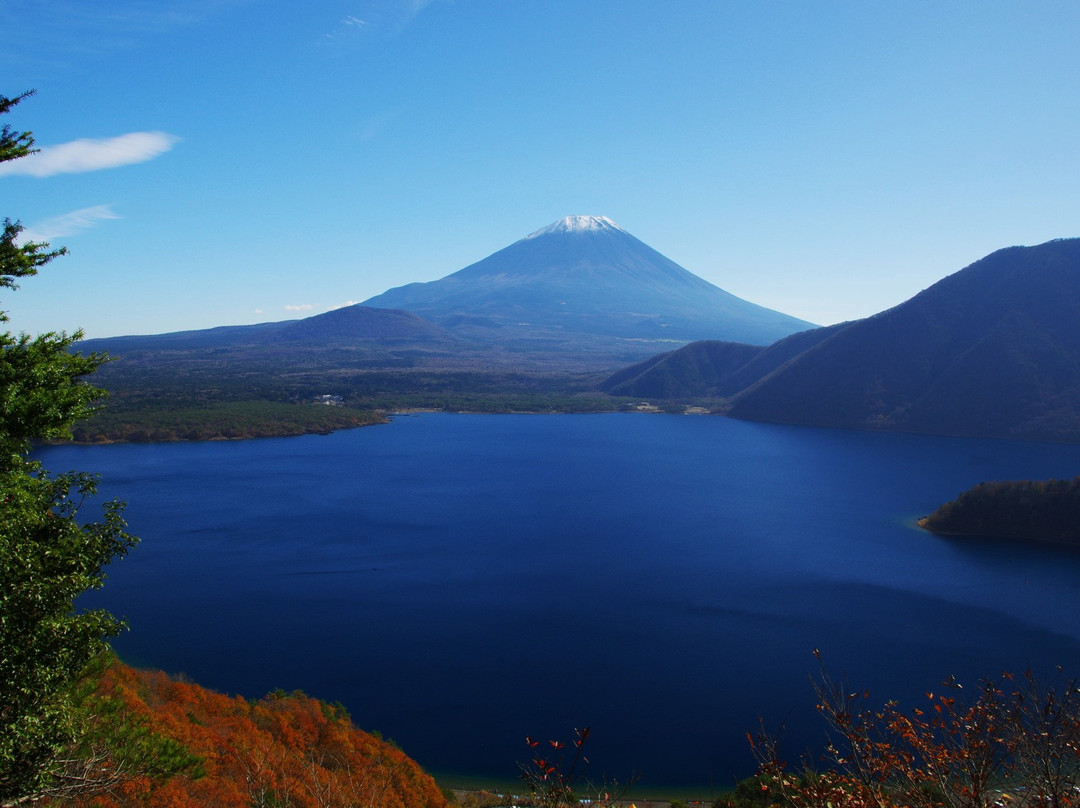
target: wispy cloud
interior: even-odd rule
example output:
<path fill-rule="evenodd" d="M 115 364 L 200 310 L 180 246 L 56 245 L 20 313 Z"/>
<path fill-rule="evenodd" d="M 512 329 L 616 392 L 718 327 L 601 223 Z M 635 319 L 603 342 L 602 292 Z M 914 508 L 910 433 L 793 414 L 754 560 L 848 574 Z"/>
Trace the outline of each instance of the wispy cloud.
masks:
<path fill-rule="evenodd" d="M 313 304 L 288 304 L 283 307 L 285 311 L 306 311 L 310 310 L 314 308 Z"/>
<path fill-rule="evenodd" d="M 123 218 L 111 210 L 110 205 L 98 205 L 77 210 L 27 226 L 20 234 L 20 243 L 33 242 L 47 242 L 53 239 L 71 236 L 96 226 L 103 221 Z"/>
<path fill-rule="evenodd" d="M 348 300 L 346 302 L 329 306 L 327 307 L 327 311 L 332 311 L 355 305 L 360 301 Z"/>
<path fill-rule="evenodd" d="M 348 15 L 339 21 L 335 28 L 325 35 L 327 40 L 338 40 L 347 37 L 355 36 L 370 25 L 369 20 L 358 17 L 354 15 Z"/>
<path fill-rule="evenodd" d="M 330 32 L 325 35 L 327 40 L 341 40 L 345 38 L 358 36 L 361 31 L 379 31 L 399 33 L 428 7 L 438 2 L 443 2 L 447 0 L 367 0 L 362 4 L 364 8 L 362 13 L 348 15 L 342 18 Z"/>
<path fill-rule="evenodd" d="M 0 176 L 11 175 L 46 177 L 69 173 L 80 173 L 129 165 L 148 161 L 168 151 L 179 141 L 178 137 L 159 131 L 129 133 L 117 137 L 102 139 L 82 139 L 44 148 L 38 152 L 18 160 L 0 163 Z"/>

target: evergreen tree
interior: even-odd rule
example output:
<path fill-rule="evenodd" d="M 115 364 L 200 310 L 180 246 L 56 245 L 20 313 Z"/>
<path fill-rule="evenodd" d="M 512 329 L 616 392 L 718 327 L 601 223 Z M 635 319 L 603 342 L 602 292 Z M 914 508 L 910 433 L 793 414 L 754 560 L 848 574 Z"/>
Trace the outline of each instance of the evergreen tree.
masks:
<path fill-rule="evenodd" d="M 108 359 L 102 354 L 79 355 L 70 350 L 83 333 L 49 333 L 33 336 L 0 332 L 0 657 L 0 805 L 13 805 L 41 796 L 79 793 L 104 775 L 80 755 L 90 721 L 77 709 L 75 685 L 89 664 L 123 625 L 103 610 L 78 611 L 73 603 L 80 593 L 101 586 L 104 566 L 127 552 L 137 540 L 127 534 L 120 503 L 106 503 L 99 521 L 88 521 L 79 514 L 80 505 L 95 493 L 96 477 L 86 473 L 51 474 L 29 457 L 32 441 L 69 436 L 72 423 L 88 414 L 103 393 L 83 380 Z M 17 289 L 17 280 L 37 274 L 38 269 L 66 251 L 20 239 L 22 224 L 5 218 L 0 243 L 0 289 Z M 34 151 L 33 135 L 4 126 L 0 132 L 0 162 L 22 158 Z M 11 98 L 0 96 L 0 115 L 5 114 L 31 93 Z M 0 323 L 9 320 L 1 311 Z"/>

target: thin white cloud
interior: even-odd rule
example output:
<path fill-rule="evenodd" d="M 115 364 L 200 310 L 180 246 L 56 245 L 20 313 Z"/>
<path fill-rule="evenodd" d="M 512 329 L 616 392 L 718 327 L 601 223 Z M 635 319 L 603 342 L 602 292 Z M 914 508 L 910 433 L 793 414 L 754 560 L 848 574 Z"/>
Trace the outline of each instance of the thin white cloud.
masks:
<path fill-rule="evenodd" d="M 72 236 L 96 226 L 103 221 L 123 218 L 114 213 L 109 205 L 99 205 L 76 210 L 63 215 L 45 220 L 25 227 L 19 237 L 20 243 L 33 242 L 47 242 L 57 238 Z"/>
<path fill-rule="evenodd" d="M 359 301 L 348 300 L 346 302 L 329 306 L 327 307 L 327 311 L 332 311 L 356 305 Z"/>
<path fill-rule="evenodd" d="M 311 304 L 288 304 L 283 307 L 285 311 L 307 311 L 312 309 L 315 307 Z"/>
<path fill-rule="evenodd" d="M 81 173 L 129 165 L 148 161 L 168 151 L 179 141 L 178 137 L 159 131 L 129 133 L 117 137 L 102 139 L 83 139 L 45 148 L 22 159 L 0 163 L 0 176 L 15 175 L 45 177 L 69 173 Z"/>
<path fill-rule="evenodd" d="M 339 21 L 335 29 L 325 35 L 328 40 L 337 40 L 347 36 L 355 36 L 361 31 L 369 26 L 369 21 L 353 15 L 348 15 Z"/>
<path fill-rule="evenodd" d="M 261 315 L 265 312 L 260 308 L 256 308 L 252 310 L 252 313 L 256 315 Z"/>
<path fill-rule="evenodd" d="M 370 32 L 388 32 L 392 34 L 399 33 L 403 30 L 428 7 L 438 2 L 443 2 L 447 0 L 369 0 L 364 4 L 366 13 L 363 17 L 351 14 L 340 19 L 335 28 L 324 36 L 328 41 L 338 41 L 359 36 L 359 31 L 368 31 L 368 35 L 377 35 Z"/>

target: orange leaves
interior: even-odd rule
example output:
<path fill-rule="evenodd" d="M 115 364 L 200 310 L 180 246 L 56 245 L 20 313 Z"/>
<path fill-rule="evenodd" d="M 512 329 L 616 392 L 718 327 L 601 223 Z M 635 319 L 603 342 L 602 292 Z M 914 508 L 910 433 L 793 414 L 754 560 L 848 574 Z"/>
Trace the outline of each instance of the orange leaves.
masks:
<path fill-rule="evenodd" d="M 991 804 L 996 789 L 1022 786 L 1031 805 L 1072 806 L 1080 789 L 1080 772 L 1075 765 L 1080 747 L 1080 687 L 1072 680 L 1046 687 L 1028 672 L 1019 686 L 1008 676 L 985 681 L 967 691 L 952 678 L 943 683 L 950 695 L 925 692 L 930 708 L 902 711 L 899 704 L 890 701 L 880 711 L 850 711 L 855 692 L 829 676 L 823 667 L 815 684 L 819 711 L 831 731 L 826 753 L 834 768 L 822 773 L 808 766 L 794 774 L 786 772 L 776 753 L 775 744 L 748 737 L 759 763 L 758 777 L 771 786 L 780 803 L 791 806 L 913 806 L 959 808 Z"/>
<path fill-rule="evenodd" d="M 277 693 L 254 702 L 219 694 L 189 683 L 175 681 L 158 672 L 140 672 L 117 663 L 103 681 L 133 709 L 150 717 L 153 729 L 182 743 L 189 751 L 203 758 L 204 777 L 176 777 L 162 784 L 145 779 L 134 781 L 126 790 L 94 803 L 101 808 L 198 808 L 209 805 L 227 808 L 272 804 L 294 808 L 332 808 L 363 804 L 367 808 L 445 808 L 446 800 L 432 779 L 401 751 L 356 728 L 331 707 L 300 693 Z"/>

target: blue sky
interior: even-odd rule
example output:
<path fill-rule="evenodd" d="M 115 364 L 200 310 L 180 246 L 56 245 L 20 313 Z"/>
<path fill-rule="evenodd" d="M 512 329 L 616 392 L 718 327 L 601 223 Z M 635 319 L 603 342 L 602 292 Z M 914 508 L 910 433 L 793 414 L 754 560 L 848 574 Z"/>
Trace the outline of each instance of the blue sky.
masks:
<path fill-rule="evenodd" d="M 447 275 L 568 214 L 604 215 L 693 272 L 745 299 L 823 324 L 870 315 L 895 304 L 999 247 L 1080 235 L 1080 2 L 861 2 L 741 0 L 166 0 L 5 0 L 0 95 L 38 90 L 3 121 L 34 132 L 43 153 L 0 170 L 0 213 L 71 253 L 0 299 L 16 331 L 85 329 L 88 337 L 149 333 L 308 316 L 408 283 Z"/>

